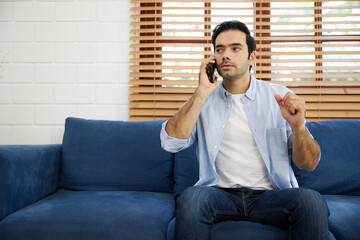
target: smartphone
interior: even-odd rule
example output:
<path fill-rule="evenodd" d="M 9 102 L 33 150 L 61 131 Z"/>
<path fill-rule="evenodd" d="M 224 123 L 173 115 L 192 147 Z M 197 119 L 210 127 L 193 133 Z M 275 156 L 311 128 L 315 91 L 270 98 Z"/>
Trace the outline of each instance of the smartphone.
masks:
<path fill-rule="evenodd" d="M 217 66 L 216 67 L 216 63 L 212 63 L 214 64 L 210 64 L 208 70 L 208 77 L 210 82 L 213 83 L 214 83 L 214 72 Z"/>

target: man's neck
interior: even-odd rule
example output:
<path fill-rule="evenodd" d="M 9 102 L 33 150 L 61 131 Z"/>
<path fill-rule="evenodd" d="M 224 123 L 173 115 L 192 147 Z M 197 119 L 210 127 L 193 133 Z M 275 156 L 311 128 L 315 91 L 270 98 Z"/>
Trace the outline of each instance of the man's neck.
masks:
<path fill-rule="evenodd" d="M 246 92 L 250 86 L 251 78 L 250 74 L 248 74 L 239 79 L 230 80 L 226 79 L 223 79 L 223 85 L 224 87 L 229 93 L 234 94 L 242 94 Z"/>

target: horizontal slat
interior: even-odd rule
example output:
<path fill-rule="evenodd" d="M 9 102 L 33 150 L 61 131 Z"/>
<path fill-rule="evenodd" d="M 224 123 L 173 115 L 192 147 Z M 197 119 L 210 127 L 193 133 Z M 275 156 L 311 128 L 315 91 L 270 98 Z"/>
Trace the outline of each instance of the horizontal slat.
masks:
<path fill-rule="evenodd" d="M 191 96 L 193 94 L 129 94 L 129 100 L 132 101 L 184 101 L 188 100 Z"/>
<path fill-rule="evenodd" d="M 171 2 L 196 2 L 213 3 L 218 2 L 222 3 L 227 2 L 229 3 L 234 2 L 246 2 L 261 3 L 280 2 L 289 2 L 289 0 L 171 0 Z M 169 0 L 131 0 L 131 3 L 158 3 L 169 2 Z M 290 1 L 293 2 L 314 2 L 314 0 L 293 0 L 295 1 Z M 340 0 L 318 0 L 318 2 L 327 2 L 338 1 Z M 348 1 L 358 1 L 356 0 L 345 0 Z"/>
<path fill-rule="evenodd" d="M 337 103 L 317 102 L 308 102 L 307 101 L 306 106 L 307 111 L 332 110 L 345 110 L 360 111 L 360 102 L 341 103 L 335 102 Z M 162 102 L 147 102 L 140 101 L 136 102 L 130 102 L 129 105 L 130 108 L 147 109 L 174 109 L 178 110 L 179 108 L 183 106 L 184 102 L 168 102 L 170 101 Z"/>
<path fill-rule="evenodd" d="M 326 110 L 316 111 L 308 110 L 310 111 L 306 111 L 306 117 L 314 118 L 319 117 L 337 117 L 335 118 L 341 117 L 356 118 L 360 118 L 360 111 L 336 111 Z M 178 110 L 172 109 L 130 109 L 128 113 L 132 116 L 173 116 L 177 111 Z"/>
<path fill-rule="evenodd" d="M 186 93 L 178 94 L 143 94 L 145 93 L 134 94 L 130 93 L 129 96 L 129 100 L 132 101 L 184 101 L 188 100 L 191 96 L 192 95 L 191 93 L 185 94 Z M 304 97 L 306 102 L 345 102 L 343 103 L 350 102 L 360 102 L 360 95 L 310 95 L 298 94 L 303 97 Z M 289 88 L 292 89 L 296 94 L 296 89 Z"/>
<path fill-rule="evenodd" d="M 263 29 L 255 30 L 257 29 L 250 31 L 253 33 L 286 33 L 289 35 L 295 33 L 307 33 L 305 34 L 312 33 L 333 32 L 352 32 L 356 31 L 356 32 L 360 31 L 360 29 L 358 28 L 348 28 L 344 29 L 338 28 L 332 29 L 328 28 L 324 28 L 318 29 L 315 28 L 311 29 Z M 133 29 L 129 32 L 133 34 L 150 33 L 180 33 L 178 32 L 187 33 L 195 32 L 197 33 L 201 32 L 206 33 L 210 33 L 214 30 L 210 29 L 166 29 L 158 28 L 154 27 L 156 28 L 137 29 Z"/>
<path fill-rule="evenodd" d="M 298 94 L 324 94 L 329 95 L 340 94 L 342 95 L 347 94 L 354 95 L 359 94 L 360 96 L 360 87 L 358 88 L 348 88 L 344 87 L 340 88 L 303 88 L 297 87 L 299 88 L 294 88 L 294 91 Z M 196 88 L 192 87 L 193 88 L 185 87 L 157 87 L 153 86 L 155 87 L 131 87 L 129 88 L 129 92 L 134 93 L 192 93 L 194 92 Z"/>
<path fill-rule="evenodd" d="M 257 78 L 284 78 L 288 79 L 299 78 L 305 78 L 303 79 L 310 78 L 337 78 L 341 79 L 346 78 L 359 78 L 359 73 L 331 73 L 315 74 L 311 73 L 307 74 L 308 73 L 298 74 L 257 74 L 256 72 L 255 76 L 260 76 Z"/>
<path fill-rule="evenodd" d="M 139 11 L 160 10 L 162 11 L 167 10 L 210 10 L 214 11 L 219 10 L 250 10 L 254 11 L 259 10 L 267 11 L 274 10 L 288 10 L 288 7 L 240 7 L 228 6 L 227 8 L 225 3 L 224 6 L 220 7 L 212 6 L 213 7 L 202 6 L 204 7 L 182 6 L 184 5 L 173 7 L 167 7 L 151 6 L 137 7 L 133 7 L 132 6 L 131 11 Z M 360 7 L 358 6 L 310 6 L 312 7 L 305 6 L 295 6 L 291 8 L 293 9 L 291 10 L 311 10 L 332 9 L 359 9 Z"/>
<path fill-rule="evenodd" d="M 273 83 L 283 85 L 289 87 L 299 87 L 297 86 L 304 87 L 320 87 L 318 86 L 325 87 L 360 87 L 360 81 L 270 81 Z"/>
<path fill-rule="evenodd" d="M 129 121 L 142 121 L 159 120 L 166 120 L 172 117 L 172 116 L 153 117 L 144 117 L 130 116 L 129 119 Z M 342 119 L 344 118 L 306 118 L 307 122 L 320 121 L 335 120 Z M 348 119 L 360 120 L 360 118 L 350 118 Z"/>
<path fill-rule="evenodd" d="M 129 80 L 129 85 L 196 85 L 198 84 L 198 80 Z"/>
<path fill-rule="evenodd" d="M 339 88 L 346 87 L 355 87 L 360 88 L 360 81 L 270 81 L 273 83 L 293 88 L 298 87 L 341 87 Z M 129 83 L 131 85 L 197 85 L 199 81 L 195 80 L 130 80 Z"/>
<path fill-rule="evenodd" d="M 156 21 L 139 21 L 135 22 L 131 22 L 130 26 L 131 25 L 136 26 L 152 26 L 161 24 L 174 25 L 183 25 L 184 23 L 183 21 L 168 21 L 164 22 Z M 305 25 L 303 24 L 309 25 L 313 25 L 315 22 L 313 21 L 303 21 L 301 22 L 273 22 L 270 24 L 274 26 L 291 25 Z M 269 26 L 269 22 L 242 22 L 248 26 Z M 188 21 L 186 23 L 188 25 L 198 25 L 202 26 L 205 24 L 204 22 Z M 342 22 L 345 24 L 359 24 L 360 22 L 360 21 L 348 20 Z M 325 21 L 322 23 L 326 24 L 337 24 L 340 22 L 336 21 Z M 221 23 L 222 22 L 217 22 L 213 21 L 212 20 L 211 25 L 217 25 Z M 323 22 L 319 21 L 321 22 L 316 22 L 318 24 Z"/>
<path fill-rule="evenodd" d="M 132 65 L 130 66 L 130 70 L 155 70 L 170 69 L 174 69 L 188 70 L 190 69 L 195 70 L 199 70 L 200 63 L 199 62 L 199 66 L 172 66 L 154 65 Z"/>
<path fill-rule="evenodd" d="M 330 118 L 328 117 L 345 118 L 360 118 L 360 111 L 333 111 L 327 110 L 325 111 L 307 111 L 306 113 L 306 117 L 323 117 Z"/>
<path fill-rule="evenodd" d="M 319 110 L 345 110 L 360 111 L 360 102 L 358 103 L 352 103 L 354 102 L 348 103 L 329 103 L 319 102 L 315 103 L 309 102 L 307 104 L 306 102 L 306 107 L 307 111 L 312 110 L 318 111 Z"/>
<path fill-rule="evenodd" d="M 298 43 L 286 44 L 280 43 L 264 44 L 257 41 L 257 51 L 261 51 L 261 48 L 282 48 L 291 49 L 303 47 L 310 48 L 310 47 L 315 48 L 315 47 L 319 48 L 324 47 L 359 47 L 359 43 L 355 43 L 349 42 L 351 43 L 342 42 L 337 44 L 319 43 Z M 181 48 L 185 47 L 210 48 L 213 46 L 210 40 L 210 38 L 208 43 L 152 43 L 132 44 L 131 43 L 130 48 L 157 48 L 164 47 Z M 212 53 L 211 51 L 209 52 L 205 52 L 208 53 Z"/>
<path fill-rule="evenodd" d="M 155 109 L 153 108 L 160 109 L 179 109 L 182 105 L 183 107 L 184 102 L 145 102 L 139 101 L 137 102 L 130 102 L 129 104 L 129 108 L 137 108 L 148 109 L 146 108 Z"/>
<path fill-rule="evenodd" d="M 258 51 L 257 53 L 257 57 L 260 57 L 261 55 L 266 56 L 287 55 L 295 56 L 298 55 L 340 55 L 338 54 L 344 55 L 349 54 L 347 55 L 360 54 L 360 51 L 318 51 L 304 52 L 306 51 L 301 52 L 297 51 L 297 52 L 293 51 L 281 52 L 274 51 L 270 52 Z M 207 51 L 169 51 L 163 50 L 165 51 L 130 51 L 130 55 L 152 55 L 163 54 L 184 55 L 184 54 L 191 55 L 200 55 L 211 54 L 211 52 Z"/>
<path fill-rule="evenodd" d="M 130 93 L 194 93 L 195 89 L 196 88 L 184 88 L 186 87 L 178 88 L 159 87 L 130 87 L 129 90 Z"/>
<path fill-rule="evenodd" d="M 360 102 L 360 96 L 358 95 L 302 95 L 300 96 L 304 97 L 306 102 L 335 102 L 333 103 L 342 102 Z M 294 90 L 293 88 L 292 90 Z M 295 92 L 296 94 L 296 91 Z"/>
<path fill-rule="evenodd" d="M 338 71 L 343 70 L 355 70 L 360 72 L 359 67 L 357 66 L 312 66 L 306 67 L 300 66 L 296 67 L 292 66 L 253 66 L 252 69 L 253 70 L 261 71 L 290 70 L 334 70 Z M 134 66 L 130 66 L 130 70 L 163 70 L 167 69 L 180 70 L 199 70 L 199 66 L 177 66 L 149 65 L 132 65 Z"/>
<path fill-rule="evenodd" d="M 171 2 L 203 2 L 207 3 L 218 2 L 222 3 L 225 2 L 249 2 L 258 3 L 277 2 L 290 2 L 287 0 L 171 0 Z M 169 2 L 168 0 L 131 0 L 131 3 L 158 3 Z M 294 0 L 291 2 L 313 2 L 313 0 Z M 340 0 L 318 0 L 318 2 L 325 2 L 338 1 Z M 346 0 L 349 1 L 358 1 L 356 0 Z"/>
<path fill-rule="evenodd" d="M 360 59 L 356 58 L 338 59 L 265 59 L 257 58 L 255 63 L 305 63 L 311 63 L 332 62 L 359 62 L 360 60 Z M 141 63 L 168 62 L 172 63 L 176 62 L 180 62 L 184 63 L 191 62 L 200 63 L 205 59 L 201 58 L 149 58 L 131 58 L 130 61 L 132 63 Z"/>
<path fill-rule="evenodd" d="M 178 111 L 176 110 L 169 110 L 157 109 L 153 110 L 149 109 L 130 109 L 129 112 L 130 115 L 133 116 L 172 116 Z"/>
<path fill-rule="evenodd" d="M 326 35 L 314 37 L 315 36 L 307 36 L 300 35 L 298 36 L 282 36 L 260 37 L 255 37 L 256 40 L 261 41 L 314 41 L 318 40 L 327 41 L 341 41 L 345 40 L 350 41 L 357 41 L 359 40 L 359 36 L 355 35 L 339 36 L 333 35 Z M 191 41 L 207 41 L 211 42 L 210 41 L 209 37 L 200 37 L 188 36 L 185 38 L 182 36 L 174 37 L 176 36 L 159 36 L 153 35 L 155 36 L 132 36 L 131 35 L 130 40 L 134 41 L 138 41 L 151 40 L 156 41 L 157 39 L 163 41 L 184 41 L 182 40 Z"/>
<path fill-rule="evenodd" d="M 230 15 L 212 14 L 205 14 L 201 12 L 197 14 L 188 13 L 184 12 L 186 13 L 178 14 L 179 13 L 173 14 L 175 13 L 169 14 L 134 14 L 130 15 L 130 18 L 136 19 L 141 18 L 174 18 L 178 18 L 176 17 L 182 18 L 186 17 L 191 18 L 197 17 L 208 18 L 214 17 L 219 18 L 237 18 L 240 16 L 238 15 L 234 15 L 228 14 Z M 323 16 L 322 14 L 318 14 L 314 13 L 316 14 L 290 14 L 292 15 L 284 14 L 267 14 L 257 15 L 256 17 L 261 19 L 268 18 L 308 18 L 312 17 L 314 18 Z M 349 14 L 340 13 L 338 14 L 327 14 L 326 17 L 359 17 L 360 15 L 360 14 L 354 13 L 356 14 Z M 246 18 L 250 18 L 254 16 L 252 15 L 242 14 L 241 17 Z"/>

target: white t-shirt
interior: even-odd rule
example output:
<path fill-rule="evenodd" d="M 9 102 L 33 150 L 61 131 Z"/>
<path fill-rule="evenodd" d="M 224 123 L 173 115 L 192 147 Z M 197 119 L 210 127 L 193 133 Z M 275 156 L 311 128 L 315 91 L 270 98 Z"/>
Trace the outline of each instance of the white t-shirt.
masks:
<path fill-rule="evenodd" d="M 242 187 L 257 190 L 267 190 L 274 189 L 268 177 L 268 172 L 265 164 L 260 154 L 252 134 L 244 109 L 242 101 L 243 94 L 232 95 L 232 110 L 218 154 L 215 161 L 216 170 L 219 177 L 219 183 L 215 186 L 223 188 L 240 188 Z"/>

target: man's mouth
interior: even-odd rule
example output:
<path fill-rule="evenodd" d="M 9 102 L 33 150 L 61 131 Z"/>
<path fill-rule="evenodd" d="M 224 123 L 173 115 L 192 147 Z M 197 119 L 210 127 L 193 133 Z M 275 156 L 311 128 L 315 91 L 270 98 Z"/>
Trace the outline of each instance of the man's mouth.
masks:
<path fill-rule="evenodd" d="M 222 64 L 221 67 L 223 69 L 229 69 L 233 67 L 233 65 L 229 64 Z"/>

